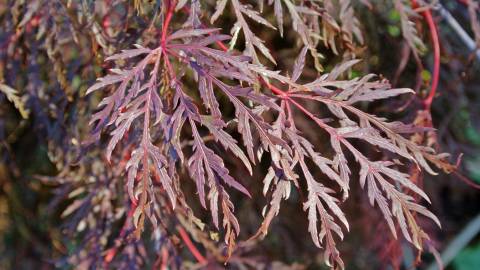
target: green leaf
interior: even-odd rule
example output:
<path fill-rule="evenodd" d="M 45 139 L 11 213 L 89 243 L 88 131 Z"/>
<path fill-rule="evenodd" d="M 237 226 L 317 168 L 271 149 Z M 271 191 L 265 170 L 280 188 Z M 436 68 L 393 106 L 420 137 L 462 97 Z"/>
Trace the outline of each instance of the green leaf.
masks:
<path fill-rule="evenodd" d="M 389 16 L 389 18 L 392 22 L 396 22 L 400 21 L 401 17 L 400 18 L 400 13 L 396 10 L 391 10 L 389 13 L 388 18 Z"/>
<path fill-rule="evenodd" d="M 398 27 L 393 25 L 389 25 L 388 27 L 388 31 L 391 36 L 396 37 L 400 36 L 401 32 L 400 28 Z"/>
<path fill-rule="evenodd" d="M 425 69 L 421 71 L 421 77 L 423 81 L 428 82 L 431 80 L 431 74 L 427 69 L 426 71 Z"/>

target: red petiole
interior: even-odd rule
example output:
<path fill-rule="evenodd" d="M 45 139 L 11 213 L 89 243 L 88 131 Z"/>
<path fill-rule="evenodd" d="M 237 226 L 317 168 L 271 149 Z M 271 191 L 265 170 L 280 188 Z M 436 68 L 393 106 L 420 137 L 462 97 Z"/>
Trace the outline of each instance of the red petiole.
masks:
<path fill-rule="evenodd" d="M 440 45 L 437 26 L 433 19 L 432 15 L 431 10 L 428 9 L 422 12 L 422 14 L 426 21 L 430 31 L 431 40 L 433 48 L 434 58 L 433 74 L 431 82 L 431 89 L 427 97 L 423 102 L 426 110 L 430 111 L 431 105 L 435 96 L 438 85 L 440 69 Z M 415 8 L 419 6 L 416 0 L 411 0 L 412 6 Z"/>

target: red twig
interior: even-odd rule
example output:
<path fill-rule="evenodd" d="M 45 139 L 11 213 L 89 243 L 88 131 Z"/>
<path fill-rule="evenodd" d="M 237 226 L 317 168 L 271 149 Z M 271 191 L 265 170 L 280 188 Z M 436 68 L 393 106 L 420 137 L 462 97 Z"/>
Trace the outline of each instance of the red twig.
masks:
<path fill-rule="evenodd" d="M 462 174 L 456 170 L 453 173 L 463 182 L 469 186 L 476 189 L 480 189 L 480 184 L 475 183 L 475 182 Z"/>
<path fill-rule="evenodd" d="M 173 14 L 175 10 L 175 5 L 174 1 L 169 1 L 167 2 L 168 8 L 165 20 L 164 21 L 162 29 L 161 44 L 161 45 L 164 49 L 166 44 L 166 39 L 168 31 L 168 28 L 172 18 Z"/>
<path fill-rule="evenodd" d="M 175 10 L 175 6 L 174 1 L 170 1 L 166 4 L 168 5 L 168 9 L 162 29 L 162 33 L 161 40 L 162 51 L 164 55 L 164 59 L 170 74 L 175 81 L 175 76 L 170 62 L 168 57 L 168 53 L 166 43 L 168 28 L 172 18 Z M 187 247 L 200 264 L 204 264 L 208 263 L 204 256 L 200 253 L 191 240 L 186 232 L 182 227 L 178 227 L 178 229 L 180 236 Z M 226 49 L 225 45 L 222 49 Z"/>
<path fill-rule="evenodd" d="M 187 233 L 182 227 L 178 227 L 178 231 L 183 241 L 192 254 L 197 260 L 200 264 L 206 264 L 207 262 L 206 258 L 201 254 L 190 239 Z"/>
<path fill-rule="evenodd" d="M 259 77 L 260 82 L 270 89 L 274 94 L 287 101 L 287 107 L 290 111 L 290 107 L 288 106 L 288 102 L 292 103 L 294 105 L 300 110 L 312 119 L 316 119 L 314 115 L 303 106 L 291 98 L 288 92 L 284 91 L 273 85 L 268 82 L 261 77 Z M 217 41 L 217 44 L 225 51 L 229 50 L 228 49 L 221 41 Z M 316 123 L 320 125 L 320 123 L 316 121 Z"/>
<path fill-rule="evenodd" d="M 227 51 L 228 51 L 228 47 L 222 42 L 220 41 L 216 41 L 216 43 L 222 50 Z"/>
<path fill-rule="evenodd" d="M 161 249 L 162 256 L 161 257 L 161 264 L 160 269 L 163 270 L 167 270 L 168 268 L 168 261 L 169 255 L 168 251 L 165 247 Z"/>
<path fill-rule="evenodd" d="M 127 214 L 125 221 L 121 229 L 119 236 L 120 239 L 123 239 L 125 236 L 130 218 L 132 217 L 135 209 L 135 205 L 132 201 L 132 204 L 128 213 Z M 107 269 L 110 262 L 112 261 L 116 254 L 119 246 L 115 246 L 109 249 L 105 256 L 104 261 L 104 268 Z"/>
<path fill-rule="evenodd" d="M 169 60 L 168 50 L 166 42 L 169 24 L 170 24 L 173 14 L 175 10 L 175 5 L 174 1 L 168 1 L 167 6 L 168 4 L 168 9 L 166 17 L 164 21 L 162 29 L 161 44 L 162 47 L 161 50 L 164 56 L 165 63 L 166 65 L 172 80 L 176 81 L 176 77 L 171 64 Z"/>
<path fill-rule="evenodd" d="M 428 96 L 424 101 L 424 105 L 426 110 L 430 110 L 431 105 L 435 96 L 438 85 L 440 69 L 440 45 L 436 23 L 434 21 L 430 9 L 423 11 L 422 14 L 426 21 L 429 28 L 431 39 L 432 44 L 434 52 L 434 61 L 433 74 L 431 82 L 431 89 Z M 411 0 L 412 5 L 415 9 L 418 5 L 417 0 Z"/>

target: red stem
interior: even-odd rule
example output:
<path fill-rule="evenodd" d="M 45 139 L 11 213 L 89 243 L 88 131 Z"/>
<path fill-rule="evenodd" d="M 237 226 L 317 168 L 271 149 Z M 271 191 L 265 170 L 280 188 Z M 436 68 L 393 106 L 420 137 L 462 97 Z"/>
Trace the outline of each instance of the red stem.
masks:
<path fill-rule="evenodd" d="M 431 82 L 431 89 L 427 97 L 424 102 L 425 109 L 429 111 L 437 90 L 439 78 L 440 68 L 440 45 L 437 28 L 436 24 L 433 19 L 432 14 L 430 9 L 423 11 L 422 14 L 426 21 L 430 31 L 431 40 L 434 52 L 434 61 L 433 74 Z M 415 8 L 419 6 L 416 0 L 411 0 L 412 6 Z"/>
<path fill-rule="evenodd" d="M 300 104 L 291 98 L 288 93 L 282 90 L 271 84 L 265 80 L 261 77 L 259 77 L 260 82 L 266 86 L 268 88 L 276 95 L 287 101 L 287 107 L 289 111 L 291 110 L 289 106 L 288 102 L 290 102 L 312 119 L 315 120 L 315 116 L 313 114 Z M 228 51 L 228 48 L 221 41 L 217 41 L 217 43 L 224 51 Z M 320 125 L 321 124 L 316 121 L 316 123 Z"/>
<path fill-rule="evenodd" d="M 182 227 L 178 227 L 178 230 L 182 239 L 187 247 L 200 264 L 206 264 L 207 262 L 207 260 L 205 258 L 198 250 L 190 239 L 187 233 Z"/>
<path fill-rule="evenodd" d="M 131 204 L 133 204 L 130 208 L 120 232 L 119 237 L 121 239 L 125 237 L 126 231 L 128 226 L 128 222 L 133 215 L 135 208 L 133 203 Z M 108 270 L 109 263 L 112 261 L 116 254 L 118 250 L 118 246 L 113 246 L 115 247 L 110 248 L 107 252 L 104 259 L 104 268 Z"/>
<path fill-rule="evenodd" d="M 162 257 L 161 261 L 160 270 L 167 270 L 168 268 L 168 260 L 169 256 L 168 251 L 166 248 L 162 248 L 161 253 L 162 253 Z"/>
<path fill-rule="evenodd" d="M 227 51 L 228 51 L 228 47 L 225 45 L 224 44 L 224 43 L 220 41 L 216 41 L 216 43 L 222 50 Z"/>
<path fill-rule="evenodd" d="M 456 170 L 453 173 L 463 182 L 469 186 L 474 188 L 476 189 L 480 189 L 480 184 L 475 183 L 474 181 L 463 175 Z"/>
<path fill-rule="evenodd" d="M 457 1 L 465 5 L 468 5 L 470 0 L 459 0 Z"/>
<path fill-rule="evenodd" d="M 163 48 L 164 50 L 166 43 L 166 39 L 169 25 L 171 21 L 173 14 L 175 10 L 175 6 L 173 1 L 167 1 L 168 9 L 164 23 L 162 28 L 161 45 Z"/>
<path fill-rule="evenodd" d="M 167 14 L 162 28 L 162 32 L 161 41 L 162 51 L 164 55 L 165 63 L 170 74 L 175 81 L 175 75 L 171 64 L 168 57 L 168 52 L 166 44 L 167 34 L 169 25 L 173 16 L 175 10 L 175 6 L 173 1 L 167 2 L 168 8 Z M 187 247 L 200 264 L 204 264 L 208 263 L 204 256 L 200 253 L 191 240 L 186 232 L 182 227 L 178 227 L 178 230 L 183 241 Z"/>

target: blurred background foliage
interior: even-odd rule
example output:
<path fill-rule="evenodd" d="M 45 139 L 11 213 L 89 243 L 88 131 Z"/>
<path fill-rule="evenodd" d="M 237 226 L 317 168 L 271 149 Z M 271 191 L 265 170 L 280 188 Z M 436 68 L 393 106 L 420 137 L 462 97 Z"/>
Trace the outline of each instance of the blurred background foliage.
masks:
<path fill-rule="evenodd" d="M 160 1 L 134 1 L 0 0 L 0 128 L 0 269 L 22 269 L 85 268 L 73 255 L 86 257 L 88 252 L 104 254 L 100 246 L 92 245 L 82 251 L 83 239 L 93 236 L 82 230 L 82 226 L 102 227 L 109 225 L 114 232 L 119 230 L 124 219 L 98 213 L 107 209 L 115 216 L 122 216 L 124 197 L 117 197 L 115 190 L 122 189 L 108 180 L 122 175 L 102 159 L 102 149 L 89 150 L 86 160 L 76 164 L 81 139 L 86 139 L 89 118 L 99 101 L 99 96 L 85 96 L 85 91 L 109 66 L 102 61 L 107 56 L 138 42 L 146 47 L 155 45 L 158 38 L 158 12 Z M 440 252 L 449 248 L 471 220 L 480 214 L 480 192 L 472 185 L 480 183 L 480 58 L 459 38 L 459 34 L 440 11 L 434 9 L 433 14 L 439 29 L 441 44 L 441 62 L 440 85 L 432 107 L 433 126 L 439 130 L 434 142 L 435 147 L 456 157 L 463 153 L 463 160 L 457 172 L 449 175 L 425 176 L 422 185 L 432 200 L 431 209 L 442 221 L 442 229 L 428 228 L 433 246 Z M 433 61 L 428 31 L 419 15 L 416 21 L 420 35 L 427 45 L 421 56 L 425 69 L 421 70 L 405 48 L 401 33 L 400 16 L 393 8 L 391 1 L 371 1 L 371 8 L 355 2 L 354 8 L 361 22 L 365 43 L 356 54 L 363 59 L 361 67 L 350 72 L 351 78 L 368 73 L 380 73 L 396 86 L 413 88 L 421 98 L 428 91 Z M 343 206 L 352 223 L 352 229 L 341 246 L 348 269 L 389 269 L 395 265 L 408 270 L 417 255 L 406 245 L 397 246 L 390 244 L 387 229 L 370 220 L 381 220 L 378 214 L 368 210 L 363 197 L 353 195 Z M 299 226 L 308 227 L 290 200 L 275 222 L 269 237 L 259 244 L 266 257 L 291 263 L 291 269 L 305 265 L 313 270 L 319 267 L 320 253 L 303 233 L 291 229 Z M 295 57 L 291 48 L 296 45 L 295 36 L 287 36 L 280 43 L 277 37 L 266 31 L 259 34 L 280 61 L 277 68 L 283 70 L 293 64 Z M 459 249 L 448 269 L 480 269 L 480 235 L 468 238 L 467 246 Z M 420 106 L 418 98 L 410 100 L 392 101 L 368 109 L 412 122 Z M 468 35 L 475 40 L 467 1 L 438 1 Z M 253 233 L 259 220 L 254 213 L 260 213 L 265 201 L 243 201 L 238 209 L 239 220 L 251 221 L 253 227 L 245 235 Z M 342 57 L 323 47 L 319 50 L 324 56 L 323 65 L 328 72 Z M 426 251 L 418 269 L 426 269 L 434 260 L 434 252 Z M 103 209 L 81 203 L 81 199 L 92 196 Z M 89 226 L 76 220 L 90 212 Z M 111 239 L 107 235 L 98 245 L 111 246 Z M 399 72 L 400 62 L 408 57 L 404 70 Z M 86 192 L 85 187 L 94 187 L 95 193 Z M 74 209 L 68 207 L 78 201 Z"/>

